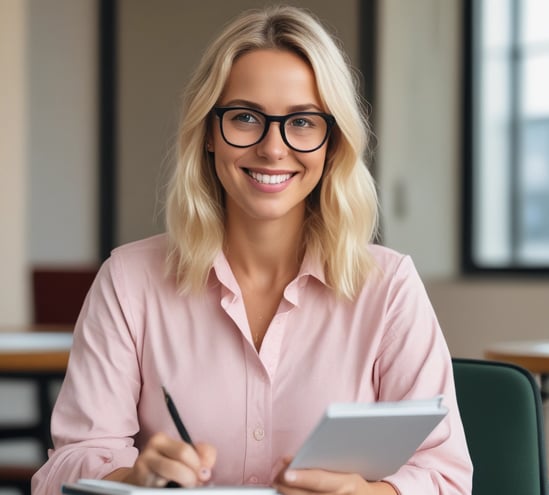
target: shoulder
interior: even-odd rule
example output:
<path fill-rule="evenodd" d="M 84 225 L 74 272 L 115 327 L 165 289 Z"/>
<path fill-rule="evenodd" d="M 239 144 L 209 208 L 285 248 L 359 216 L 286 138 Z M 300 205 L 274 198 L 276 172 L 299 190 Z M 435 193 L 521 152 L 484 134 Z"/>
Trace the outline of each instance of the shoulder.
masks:
<path fill-rule="evenodd" d="M 105 263 L 111 273 L 112 278 L 116 280 L 123 281 L 127 284 L 131 285 L 133 283 L 140 285 L 147 280 L 149 286 L 152 281 L 159 282 L 165 278 L 166 272 L 167 237 L 164 233 L 154 236 L 122 245 L 112 250 L 110 258 Z"/>
<path fill-rule="evenodd" d="M 160 234 L 154 236 L 125 244 L 115 248 L 111 253 L 111 258 L 115 260 L 121 260 L 127 263 L 138 263 L 147 265 L 151 263 L 165 262 L 167 250 L 167 238 L 166 234 Z"/>
<path fill-rule="evenodd" d="M 404 254 L 390 248 L 377 244 L 372 244 L 368 246 L 369 252 L 373 259 L 376 267 L 386 275 L 393 273 L 404 268 L 408 269 L 414 266 L 413 262 L 409 255 Z"/>
<path fill-rule="evenodd" d="M 376 287 L 379 290 L 384 288 L 389 292 L 403 290 L 403 289 L 412 290 L 423 289 L 423 283 L 412 259 L 409 255 L 402 253 L 390 248 L 372 243 L 368 248 L 374 262 L 374 268 L 367 282 L 366 286 L 370 288 Z"/>

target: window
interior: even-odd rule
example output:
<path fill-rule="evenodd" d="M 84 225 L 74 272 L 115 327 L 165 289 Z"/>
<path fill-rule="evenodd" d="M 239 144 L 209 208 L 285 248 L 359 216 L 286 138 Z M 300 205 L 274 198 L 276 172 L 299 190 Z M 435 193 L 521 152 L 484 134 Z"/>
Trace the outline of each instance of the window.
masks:
<path fill-rule="evenodd" d="M 465 142 L 464 221 L 464 271 L 492 270 L 497 271 L 542 272 L 549 273 L 549 0 L 467 0 L 465 12 L 465 73 L 464 138 Z"/>

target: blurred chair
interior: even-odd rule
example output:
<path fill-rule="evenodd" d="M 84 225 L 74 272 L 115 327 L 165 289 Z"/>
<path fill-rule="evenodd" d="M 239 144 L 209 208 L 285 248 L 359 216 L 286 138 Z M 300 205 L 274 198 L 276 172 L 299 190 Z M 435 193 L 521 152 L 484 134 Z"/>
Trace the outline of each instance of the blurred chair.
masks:
<path fill-rule="evenodd" d="M 74 325 L 79 314 L 82 304 L 98 270 L 98 266 L 38 266 L 33 268 L 32 274 L 33 314 L 34 323 L 41 325 Z"/>
<path fill-rule="evenodd" d="M 546 469 L 544 423 L 540 391 L 537 383 L 528 371 L 515 365 L 491 361 L 453 358 L 453 366 L 458 403 L 474 469 L 472 495 L 546 495 Z"/>

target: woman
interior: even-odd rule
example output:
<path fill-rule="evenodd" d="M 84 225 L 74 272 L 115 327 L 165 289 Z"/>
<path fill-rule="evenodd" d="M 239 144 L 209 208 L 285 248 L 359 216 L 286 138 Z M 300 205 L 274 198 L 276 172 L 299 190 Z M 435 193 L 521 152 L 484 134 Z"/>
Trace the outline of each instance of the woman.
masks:
<path fill-rule="evenodd" d="M 208 49 L 187 89 L 179 138 L 179 154 L 167 201 L 167 233 L 115 249 L 103 266 L 85 302 L 76 327 L 68 371 L 51 420 L 55 449 L 33 480 L 34 494 L 59 493 L 59 484 L 83 477 L 117 480 L 144 486 L 164 486 L 170 479 L 184 486 L 261 484 L 276 486 L 281 493 L 432 494 L 471 493 L 471 465 L 457 408 L 449 352 L 426 294 L 409 257 L 370 243 L 377 229 L 377 203 L 374 184 L 363 161 L 368 133 L 350 68 L 331 37 L 311 15 L 290 6 L 245 13 L 232 23 Z M 356 474 L 311 470 L 286 470 L 286 466 L 329 403 L 336 401 L 381 401 L 431 397 L 443 393 L 450 412 L 405 466 L 383 481 L 366 481 Z M 181 441 L 163 401 L 162 386 L 170 392 L 196 444 Z"/>

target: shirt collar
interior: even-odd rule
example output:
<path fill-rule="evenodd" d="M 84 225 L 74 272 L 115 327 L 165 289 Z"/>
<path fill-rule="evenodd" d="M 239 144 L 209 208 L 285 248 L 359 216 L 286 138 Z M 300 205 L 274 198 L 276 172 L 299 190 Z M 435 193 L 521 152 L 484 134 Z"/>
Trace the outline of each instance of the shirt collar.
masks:
<path fill-rule="evenodd" d="M 300 287 L 305 285 L 308 277 L 313 277 L 327 287 L 325 276 L 324 268 L 320 260 L 307 251 L 305 255 L 297 277 L 288 285 L 288 288 L 295 285 Z M 234 293 L 240 295 L 240 289 L 225 255 L 221 250 L 216 256 L 213 263 L 212 270 L 218 281 Z"/>
<path fill-rule="evenodd" d="M 309 251 L 306 251 L 297 279 L 303 276 L 310 276 L 314 277 L 322 283 L 322 284 L 327 285 L 325 277 L 325 271 L 323 265 L 318 258 L 314 257 Z"/>

